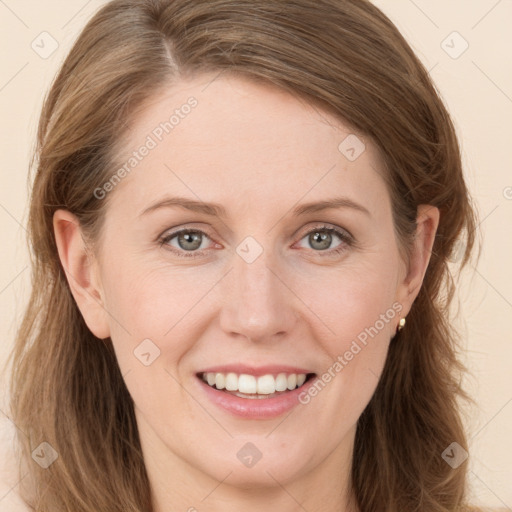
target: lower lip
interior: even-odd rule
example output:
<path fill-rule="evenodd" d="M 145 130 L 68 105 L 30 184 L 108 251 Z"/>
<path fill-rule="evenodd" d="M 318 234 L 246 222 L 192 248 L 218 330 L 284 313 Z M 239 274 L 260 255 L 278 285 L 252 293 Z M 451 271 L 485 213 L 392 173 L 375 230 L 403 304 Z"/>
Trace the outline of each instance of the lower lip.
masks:
<path fill-rule="evenodd" d="M 316 377 L 311 378 L 300 387 L 277 396 L 269 398 L 255 399 L 245 399 L 216 389 L 210 386 L 200 378 L 197 378 L 207 397 L 216 405 L 221 408 L 238 417 L 249 419 L 268 419 L 277 417 L 289 411 L 294 407 L 301 403 L 299 400 L 299 395 L 306 391 L 313 383 L 316 379 Z"/>

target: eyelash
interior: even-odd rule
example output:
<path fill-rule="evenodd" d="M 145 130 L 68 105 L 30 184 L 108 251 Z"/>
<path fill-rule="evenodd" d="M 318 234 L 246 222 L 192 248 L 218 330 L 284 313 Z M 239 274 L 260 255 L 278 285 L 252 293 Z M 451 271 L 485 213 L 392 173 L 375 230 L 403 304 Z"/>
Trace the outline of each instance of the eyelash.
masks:
<path fill-rule="evenodd" d="M 338 229 L 324 225 L 320 225 L 305 233 L 300 240 L 311 234 L 319 231 L 322 232 L 333 233 L 338 236 L 343 243 L 334 249 L 322 251 L 313 251 L 321 254 L 322 257 L 336 256 L 348 249 L 346 248 L 354 245 L 354 240 L 350 235 Z M 185 228 L 162 236 L 159 240 L 160 247 L 162 247 L 170 242 L 172 239 L 181 234 L 194 233 L 202 234 L 211 239 L 206 232 L 199 229 L 195 229 Z M 188 251 L 178 250 L 174 248 L 168 249 L 179 257 L 186 258 L 193 258 L 202 256 L 204 251 Z"/>

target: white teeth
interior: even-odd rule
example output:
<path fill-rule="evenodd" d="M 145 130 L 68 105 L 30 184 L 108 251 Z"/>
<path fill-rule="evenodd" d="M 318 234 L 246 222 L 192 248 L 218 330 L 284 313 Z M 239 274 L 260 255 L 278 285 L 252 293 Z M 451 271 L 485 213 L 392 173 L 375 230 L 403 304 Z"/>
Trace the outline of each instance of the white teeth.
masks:
<path fill-rule="evenodd" d="M 231 391 L 236 391 L 238 388 L 238 378 L 236 374 L 234 373 L 228 373 L 226 377 L 225 384 L 225 386 L 226 390 Z"/>
<path fill-rule="evenodd" d="M 295 389 L 297 384 L 297 375 L 295 374 L 291 374 L 288 376 L 287 385 L 288 389 L 291 390 Z"/>
<path fill-rule="evenodd" d="M 215 374 L 215 385 L 217 389 L 224 389 L 225 387 L 225 378 L 224 374 L 220 373 L 216 373 L 218 374 Z"/>
<path fill-rule="evenodd" d="M 280 391 L 278 392 L 285 391 L 287 388 L 287 376 L 283 373 L 282 373 L 277 376 L 276 381 L 276 391 Z"/>
<path fill-rule="evenodd" d="M 303 385 L 307 378 L 307 374 L 289 374 L 281 373 L 275 376 L 270 374 L 257 377 L 247 374 L 221 373 L 209 372 L 202 374 L 202 379 L 210 385 L 220 390 L 224 389 L 227 391 L 240 393 L 248 395 L 252 394 L 263 395 L 271 395 L 277 392 L 283 392 L 287 390 L 292 390 Z"/>
<path fill-rule="evenodd" d="M 257 394 L 270 394 L 276 392 L 276 385 L 274 377 L 270 375 L 259 376 L 257 382 Z"/>
<path fill-rule="evenodd" d="M 237 391 L 248 394 L 257 393 L 257 381 L 255 376 L 245 374 L 241 374 L 238 378 L 238 387 Z"/>

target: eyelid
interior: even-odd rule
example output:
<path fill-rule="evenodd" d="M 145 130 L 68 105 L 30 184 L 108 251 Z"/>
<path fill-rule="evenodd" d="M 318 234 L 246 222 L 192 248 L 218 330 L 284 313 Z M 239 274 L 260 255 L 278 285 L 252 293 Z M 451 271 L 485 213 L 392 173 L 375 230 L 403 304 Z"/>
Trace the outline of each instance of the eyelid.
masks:
<path fill-rule="evenodd" d="M 357 245 L 353 236 L 347 229 L 325 222 L 318 221 L 315 226 L 305 227 L 303 232 L 298 238 L 297 242 L 299 242 L 306 236 L 316 231 L 324 231 L 334 233 L 341 240 L 343 247 L 330 249 L 323 251 L 317 251 L 311 250 L 311 252 L 316 253 L 322 257 L 335 256 L 345 250 L 350 246 Z M 219 245 L 209 233 L 207 230 L 189 225 L 187 227 L 166 229 L 163 234 L 158 237 L 158 242 L 161 247 L 167 245 L 167 249 L 180 257 L 188 258 L 201 257 L 208 249 L 189 251 L 180 250 L 170 246 L 168 242 L 180 234 L 190 232 L 199 233 L 205 236 L 215 244 Z"/>
<path fill-rule="evenodd" d="M 196 227 L 193 222 L 189 224 L 181 225 L 170 228 L 168 228 L 164 231 L 157 237 L 157 241 L 162 241 L 162 240 L 170 237 L 171 238 L 184 232 L 196 232 L 201 233 L 207 236 L 211 241 L 213 238 L 210 234 L 208 228 L 200 227 Z"/>
<path fill-rule="evenodd" d="M 351 240 L 355 242 L 353 235 L 345 228 L 326 222 L 319 221 L 317 222 L 313 222 L 314 225 L 312 226 L 305 227 L 300 237 L 301 239 L 306 235 L 310 234 L 312 231 L 324 229 L 327 230 L 333 230 L 338 232 Z"/>
<path fill-rule="evenodd" d="M 341 242 L 338 246 L 322 251 L 316 251 L 312 249 L 306 251 L 325 259 L 339 257 L 347 250 L 353 247 L 357 247 L 356 241 L 350 232 L 347 230 L 338 226 L 328 224 L 330 223 L 321 222 L 318 226 L 311 227 L 308 229 L 298 237 L 298 244 L 307 236 L 313 233 L 320 231 L 328 232 L 338 237 Z"/>
<path fill-rule="evenodd" d="M 166 230 L 163 234 L 158 237 L 158 242 L 160 247 L 166 245 L 168 250 L 179 256 L 187 258 L 191 258 L 202 255 L 207 249 L 196 251 L 188 251 L 180 250 L 170 246 L 170 241 L 181 234 L 191 232 L 195 233 L 199 233 L 207 238 L 214 244 L 219 245 L 210 235 L 205 229 L 196 228 L 188 226 L 190 227 L 177 228 L 174 231 L 173 228 Z"/>

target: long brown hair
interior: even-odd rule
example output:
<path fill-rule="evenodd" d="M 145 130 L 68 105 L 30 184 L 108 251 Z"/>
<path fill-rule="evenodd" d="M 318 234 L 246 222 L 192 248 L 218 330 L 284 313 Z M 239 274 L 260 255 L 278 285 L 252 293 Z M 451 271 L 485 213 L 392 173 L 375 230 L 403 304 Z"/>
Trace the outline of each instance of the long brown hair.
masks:
<path fill-rule="evenodd" d="M 397 238 L 406 258 L 415 232 L 417 205 L 428 204 L 440 208 L 440 221 L 424 283 L 407 318 L 407 326 L 392 339 L 384 371 L 374 395 L 358 422 L 352 469 L 353 489 L 361 511 L 416 512 L 444 512 L 464 509 L 466 462 L 454 469 L 443 460 L 442 453 L 453 441 L 467 448 L 459 410 L 461 366 L 457 358 L 459 336 L 450 323 L 449 307 L 456 287 L 449 261 L 463 268 L 470 259 L 475 239 L 476 215 L 464 180 L 459 146 L 452 121 L 427 72 L 392 22 L 368 0 L 115 0 L 105 5 L 85 27 L 63 64 L 45 100 L 38 129 L 28 227 L 32 264 L 32 292 L 12 355 L 11 411 L 18 428 L 21 459 L 31 478 L 24 495 L 37 512 L 151 512 L 151 497 L 131 399 L 120 373 L 110 339 L 98 340 L 88 329 L 73 298 L 57 253 L 51 218 L 56 209 L 65 208 L 76 215 L 91 244 L 98 240 L 108 201 L 100 201 L 92 192 L 106 182 L 115 167 L 115 155 L 135 111 L 156 93 L 189 75 L 204 72 L 228 72 L 279 87 L 329 112 L 375 143 L 383 155 Z M 31 461 L 31 452 L 42 442 L 50 443 L 59 457 L 47 470 Z"/>

